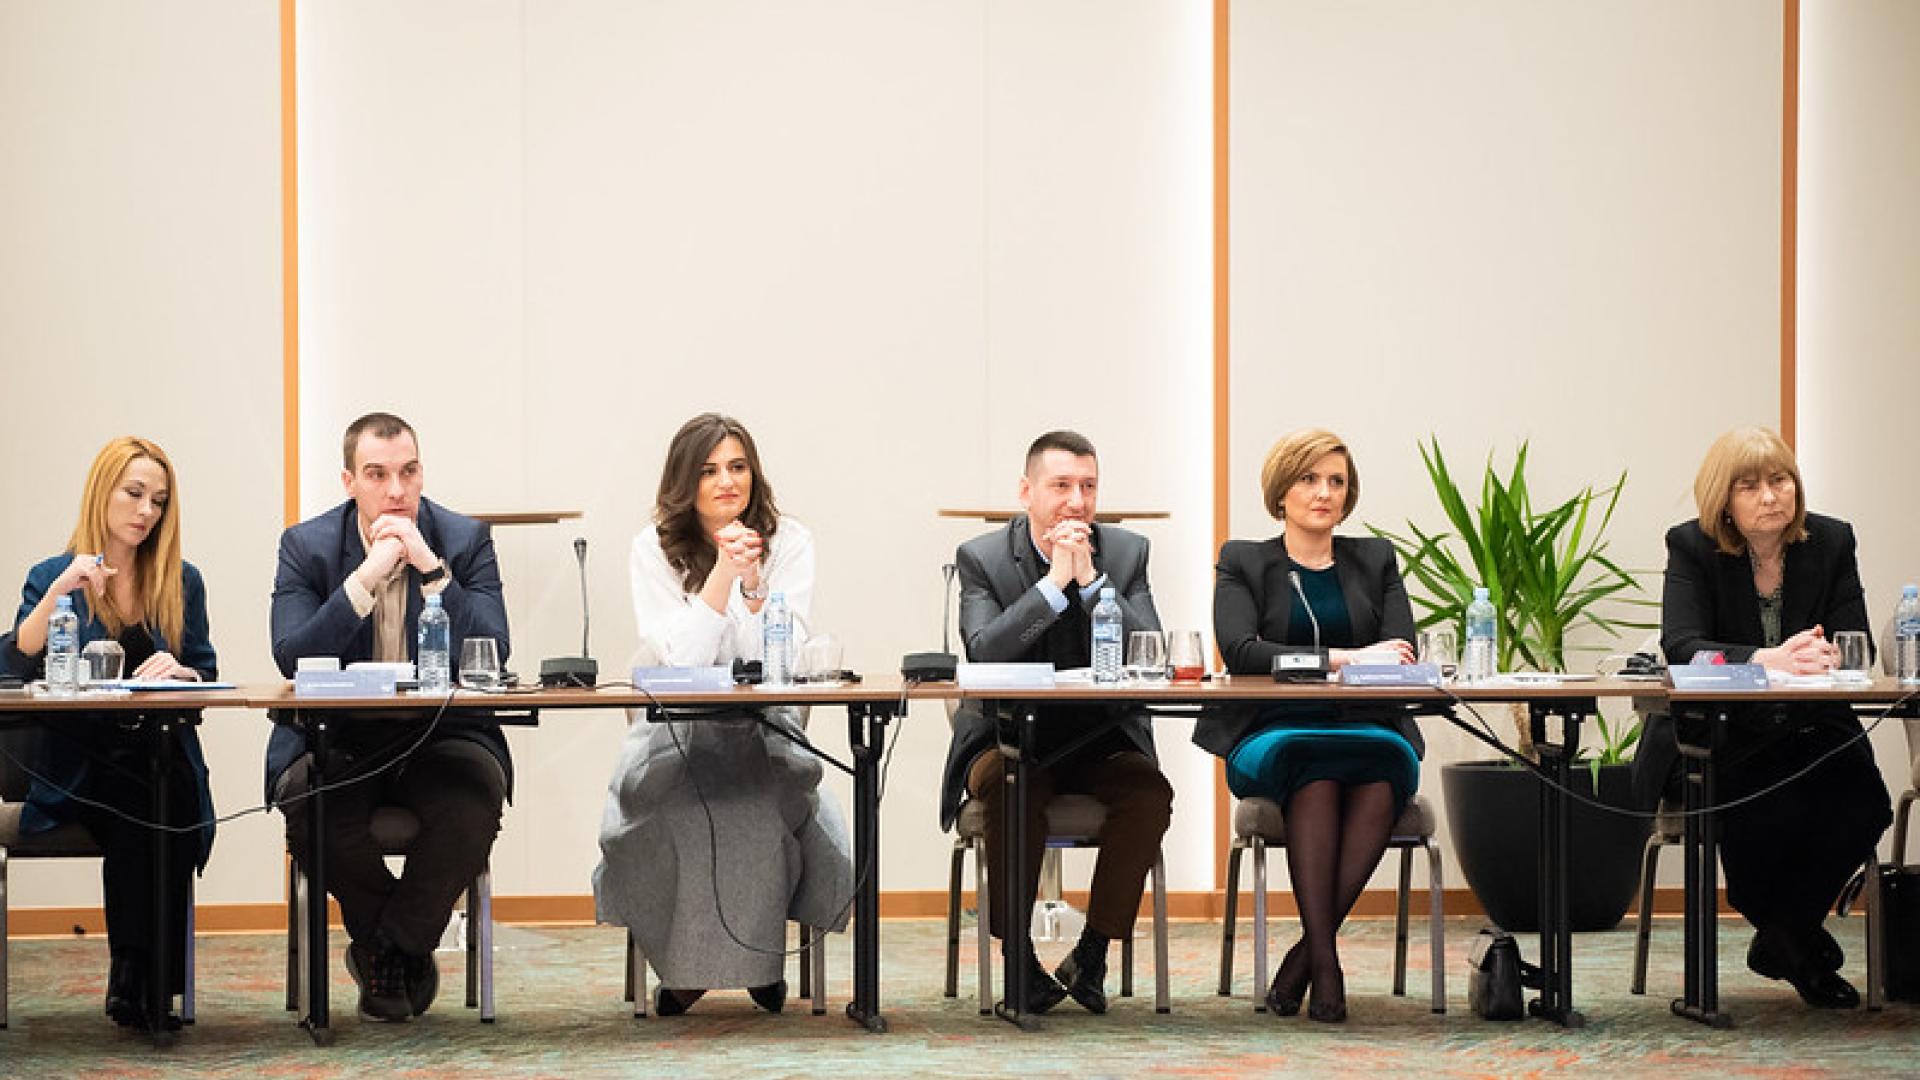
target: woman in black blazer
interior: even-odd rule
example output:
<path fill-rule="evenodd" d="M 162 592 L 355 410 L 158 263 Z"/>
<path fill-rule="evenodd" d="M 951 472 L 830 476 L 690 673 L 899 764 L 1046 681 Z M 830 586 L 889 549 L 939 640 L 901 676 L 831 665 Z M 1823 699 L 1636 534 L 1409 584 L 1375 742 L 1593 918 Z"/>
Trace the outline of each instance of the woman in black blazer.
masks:
<path fill-rule="evenodd" d="M 1226 760 L 1229 785 L 1235 796 L 1269 798 L 1284 807 L 1290 877 L 1302 920 L 1302 937 L 1289 949 L 1266 994 L 1274 1015 L 1293 1015 L 1311 987 L 1310 1018 L 1341 1021 L 1347 1013 L 1335 935 L 1385 851 L 1392 825 L 1417 787 L 1422 741 L 1410 718 L 1317 706 L 1280 705 L 1209 710 L 1196 725 L 1194 742 Z M 1215 636 L 1232 675 L 1267 676 L 1280 653 L 1315 652 L 1335 671 L 1363 652 L 1411 663 L 1415 625 L 1392 547 L 1385 540 L 1336 537 L 1333 532 L 1358 503 L 1358 475 L 1346 445 L 1330 432 L 1309 429 L 1283 437 L 1269 453 L 1261 474 L 1266 507 L 1286 531 L 1266 541 L 1231 541 L 1223 546 L 1216 569 Z"/>
<path fill-rule="evenodd" d="M 1832 671 L 1839 657 L 1829 637 L 1841 630 L 1869 631 L 1852 530 L 1844 521 L 1808 513 L 1795 455 L 1775 433 L 1760 427 L 1728 431 L 1710 447 L 1694 484 L 1699 516 L 1668 531 L 1661 642 L 1669 662 L 1678 664 L 1718 654 L 1725 662 L 1762 664 L 1771 671 L 1813 675 Z M 1843 953 L 1821 924 L 1842 886 L 1868 857 L 1891 818 L 1890 800 L 1854 713 L 1842 704 L 1743 709 L 1733 714 L 1717 769 L 1719 801 L 1736 802 L 1771 786 L 1832 753 L 1803 777 L 1721 814 L 1721 854 L 1729 901 L 1758 931 L 1748 951 L 1748 967 L 1765 977 L 1789 981 L 1809 1005 L 1855 1008 L 1859 994 L 1838 973 Z M 1671 759 L 1671 744 L 1664 739 L 1651 753 Z"/>

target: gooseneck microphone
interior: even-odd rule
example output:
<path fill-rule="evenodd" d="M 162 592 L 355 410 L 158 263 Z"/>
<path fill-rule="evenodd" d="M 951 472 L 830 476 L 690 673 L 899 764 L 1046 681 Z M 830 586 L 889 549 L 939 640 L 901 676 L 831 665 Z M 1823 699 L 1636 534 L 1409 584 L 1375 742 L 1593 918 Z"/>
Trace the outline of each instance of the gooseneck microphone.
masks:
<path fill-rule="evenodd" d="M 938 652 L 914 652 L 903 655 L 900 675 L 909 682 L 945 681 L 955 679 L 958 660 L 951 650 L 949 627 L 953 589 L 957 568 L 952 562 L 942 565 L 944 587 L 942 637 L 942 650 Z"/>
<path fill-rule="evenodd" d="M 951 653 L 950 637 L 951 607 L 953 592 L 953 585 L 957 572 L 957 565 L 950 562 L 941 566 L 945 584 L 943 604 L 942 640 L 943 652 Z"/>
<path fill-rule="evenodd" d="M 1329 671 L 1327 659 L 1321 648 L 1321 627 L 1306 595 L 1297 569 L 1288 569 L 1288 577 L 1292 587 L 1309 619 L 1312 628 L 1314 652 L 1282 651 L 1272 658 L 1271 674 L 1276 681 L 1296 681 L 1311 682 L 1323 680 Z"/>
<path fill-rule="evenodd" d="M 1288 576 L 1293 588 L 1310 620 L 1313 632 L 1313 644 L 1316 649 L 1320 648 L 1321 640 L 1321 633 L 1317 618 L 1304 591 L 1298 571 L 1289 569 Z"/>
<path fill-rule="evenodd" d="M 573 543 L 580 585 L 582 608 L 582 642 L 579 656 L 550 658 L 541 661 L 541 686 L 591 688 L 596 685 L 598 676 L 597 662 L 591 658 L 588 646 L 590 628 L 586 571 L 587 540 L 583 537 L 576 537 Z"/>

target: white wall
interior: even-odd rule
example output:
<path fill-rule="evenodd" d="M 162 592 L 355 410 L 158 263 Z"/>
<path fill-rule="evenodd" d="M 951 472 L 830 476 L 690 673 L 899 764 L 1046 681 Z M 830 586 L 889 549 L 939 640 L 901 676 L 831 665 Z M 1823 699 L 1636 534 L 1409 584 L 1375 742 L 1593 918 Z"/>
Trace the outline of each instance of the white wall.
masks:
<path fill-rule="evenodd" d="M 1920 580 L 1920 514 L 1908 475 L 1913 407 L 1920 394 L 1920 244 L 1920 139 L 1920 72 L 1911 61 L 1920 47 L 1920 7 L 1896 0 L 1803 6 L 1798 247 L 1797 391 L 1799 404 L 1799 455 L 1812 506 L 1852 521 L 1859 535 L 1861 570 L 1876 628 L 1890 618 L 1901 584 Z M 1897 794 L 1911 780 L 1909 745 L 1899 725 L 1885 724 L 1872 737 L 1883 774 Z"/>
<path fill-rule="evenodd" d="M 1518 442 L 1531 439 L 1530 471 L 1541 500 L 1629 474 L 1610 553 L 1629 567 L 1649 569 L 1649 595 L 1657 600 L 1664 529 L 1692 513 L 1691 480 L 1703 449 L 1721 430 L 1742 423 L 1777 423 L 1781 29 L 1779 7 L 1736 0 L 1676 5 L 1647 0 L 1596 5 L 1487 0 L 1408 6 L 1383 2 L 1235 4 L 1232 13 L 1232 530 L 1241 537 L 1277 532 L 1259 501 L 1258 466 L 1278 435 L 1305 426 L 1328 426 L 1349 441 L 1362 474 L 1361 501 L 1346 530 L 1362 536 L 1368 521 L 1399 532 L 1410 517 L 1432 530 L 1444 525 L 1415 445 L 1437 434 L 1456 473 L 1475 478 L 1490 451 L 1505 468 Z M 1467 737 L 1430 721 L 1423 791 L 1438 804 L 1440 763 L 1488 755 Z"/>
<path fill-rule="evenodd" d="M 8 508 L 0 546 L 10 626 L 25 568 L 66 546 L 89 465 L 100 446 L 121 433 L 153 438 L 175 464 L 185 554 L 206 576 L 213 635 L 224 677 L 258 681 L 272 672 L 265 621 L 280 507 L 281 325 L 278 37 L 274 5 L 244 0 L 189 0 L 160 7 L 136 2 L 0 3 L 0 274 L 0 411 L 11 468 L 0 482 L 0 503 Z M 222 827 L 217 853 L 198 895 L 211 903 L 278 896 L 279 820 L 256 816 Z M 258 804 L 266 727 L 258 714 L 210 713 L 204 734 L 221 809 Z M 59 861 L 16 866 L 11 901 L 20 906 L 98 904 L 98 863 Z"/>

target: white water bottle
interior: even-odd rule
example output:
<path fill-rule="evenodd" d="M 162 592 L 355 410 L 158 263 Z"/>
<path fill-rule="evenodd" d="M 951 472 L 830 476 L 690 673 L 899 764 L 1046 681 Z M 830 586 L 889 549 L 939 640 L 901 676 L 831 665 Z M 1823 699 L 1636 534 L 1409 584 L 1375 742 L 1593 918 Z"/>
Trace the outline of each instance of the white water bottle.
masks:
<path fill-rule="evenodd" d="M 776 591 L 770 595 L 763 610 L 763 654 L 762 687 L 784 687 L 791 684 L 793 663 L 792 616 L 783 592 Z"/>
<path fill-rule="evenodd" d="M 1899 684 L 1905 686 L 1920 686 L 1920 588 L 1913 584 L 1903 586 L 1901 597 L 1894 614 L 1894 673 Z"/>
<path fill-rule="evenodd" d="M 419 691 L 424 694 L 444 695 L 449 691 L 451 684 L 450 657 L 450 619 L 442 604 L 441 596 L 435 594 L 427 597 L 418 621 L 418 645 L 417 658 Z"/>
<path fill-rule="evenodd" d="M 1475 587 L 1473 600 L 1466 610 L 1466 641 L 1458 671 L 1458 681 L 1465 683 L 1481 682 L 1492 678 L 1496 671 L 1497 644 L 1496 631 L 1496 611 L 1490 599 L 1490 590 L 1485 587 Z"/>
<path fill-rule="evenodd" d="M 1122 613 L 1113 588 L 1105 587 L 1100 590 L 1100 598 L 1092 612 L 1092 672 L 1095 683 L 1109 684 L 1120 682 L 1122 677 L 1123 645 L 1124 630 Z"/>
<path fill-rule="evenodd" d="M 46 679 L 48 691 L 55 696 L 73 696 L 79 692 L 79 625 L 70 594 L 57 597 L 55 612 L 48 619 L 46 654 Z"/>

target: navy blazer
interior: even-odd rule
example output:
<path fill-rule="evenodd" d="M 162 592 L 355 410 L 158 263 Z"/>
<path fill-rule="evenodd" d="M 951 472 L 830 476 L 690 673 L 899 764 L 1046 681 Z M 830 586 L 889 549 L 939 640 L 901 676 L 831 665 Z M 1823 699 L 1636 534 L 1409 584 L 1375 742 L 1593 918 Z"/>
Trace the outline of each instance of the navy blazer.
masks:
<path fill-rule="evenodd" d="M 1049 569 L 1033 544 L 1027 515 L 1019 514 L 1003 529 L 977 537 L 961 546 L 955 556 L 961 587 L 960 630 L 968 659 L 975 662 L 1048 661 L 1044 637 L 1059 618 L 1035 586 Z M 1147 575 L 1149 544 L 1143 536 L 1117 527 L 1095 525 L 1092 531 L 1093 563 L 1116 593 L 1125 632 L 1160 629 Z M 975 757 L 996 744 L 994 724 L 969 702 L 956 711 L 941 793 L 942 829 L 952 828 L 965 790 L 966 775 Z M 1122 721 L 1121 730 L 1143 754 L 1155 756 L 1147 712 L 1138 708 Z M 1100 598 L 1069 588 L 1068 603 L 1080 603 L 1090 613 Z"/>
<path fill-rule="evenodd" d="M 1233 540 L 1223 544 L 1217 565 L 1214 610 L 1215 636 L 1230 675 L 1270 677 L 1274 657 L 1283 653 L 1316 651 L 1310 646 L 1285 645 L 1294 595 L 1289 573 L 1297 568 L 1286 552 L 1282 536 L 1260 541 Z M 1392 544 L 1381 538 L 1333 537 L 1335 571 L 1348 612 L 1354 640 L 1338 647 L 1358 647 L 1389 639 L 1413 640 L 1417 629 Z M 1196 723 L 1192 741 L 1223 759 L 1245 738 L 1261 728 L 1262 704 L 1210 706 Z M 1401 711 L 1349 707 L 1345 713 L 1350 719 L 1383 723 L 1400 733 L 1421 757 L 1425 744 L 1415 721 Z"/>
<path fill-rule="evenodd" d="M 72 819 L 72 801 L 65 792 L 84 792 L 91 779 L 91 763 L 64 739 L 43 739 L 38 770 L 57 782 L 57 787 L 33 780 L 22 811 L 21 828 L 26 833 L 44 832 Z M 205 682 L 218 679 L 217 657 L 210 639 L 205 587 L 201 574 L 192 564 L 182 562 L 183 638 L 176 649 L 157 627 L 147 627 L 156 650 L 172 653 L 178 662 L 197 671 Z M 28 573 L 13 628 L 0 638 L 0 667 L 6 674 L 30 680 L 44 677 L 45 649 L 30 657 L 17 647 L 17 630 L 75 556 L 69 552 L 40 561 Z M 198 866 L 204 868 L 212 845 L 214 816 L 208 771 L 196 729 L 188 724 L 176 729 L 197 784 L 201 820 L 210 823 L 201 830 Z M 103 625 L 92 618 L 84 589 L 72 593 L 74 611 L 79 620 L 79 647 L 108 636 Z"/>
<path fill-rule="evenodd" d="M 1666 535 L 1667 559 L 1663 588 L 1661 644 L 1669 664 L 1685 664 L 1700 650 L 1719 651 L 1729 663 L 1746 663 L 1765 643 L 1750 558 L 1722 553 L 1694 518 L 1672 527 Z M 1872 634 L 1857 562 L 1855 535 L 1846 521 L 1810 513 L 1806 517 L 1807 538 L 1785 545 L 1782 584 L 1781 638 L 1820 625 L 1829 641 L 1839 631 L 1856 630 Z M 1745 709 L 1734 712 L 1728 749 L 1735 754 L 1759 741 L 1807 724 L 1827 725 L 1850 735 L 1861 727 L 1851 709 L 1842 704 L 1802 704 L 1781 711 Z M 1677 760 L 1677 743 L 1669 716 L 1648 716 L 1634 771 L 1635 794 L 1642 805 L 1651 805 L 1665 786 Z M 1773 715 L 1790 720 L 1787 729 L 1769 721 Z"/>
<path fill-rule="evenodd" d="M 367 556 L 357 521 L 357 505 L 351 500 L 282 532 L 271 606 L 272 653 L 281 673 L 291 679 L 302 656 L 338 657 L 342 665 L 374 659 L 373 620 L 356 614 L 343 586 L 349 576 Z M 449 618 L 453 645 L 472 637 L 494 637 L 503 666 L 509 656 L 509 633 L 496 555 L 488 525 L 421 499 L 416 523 L 426 544 L 444 561 L 450 579 L 439 595 Z M 280 775 L 306 751 L 305 738 L 295 727 L 279 723 L 270 738 L 266 758 L 266 794 L 271 803 Z M 512 767 L 507 745 L 497 724 L 475 717 L 462 717 L 462 723 L 445 728 L 443 737 L 464 737 L 484 745 L 500 763 L 512 792 Z M 417 658 L 417 620 L 424 603 L 418 569 L 406 567 L 406 611 L 403 635 L 409 659 Z"/>

